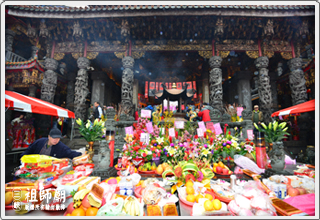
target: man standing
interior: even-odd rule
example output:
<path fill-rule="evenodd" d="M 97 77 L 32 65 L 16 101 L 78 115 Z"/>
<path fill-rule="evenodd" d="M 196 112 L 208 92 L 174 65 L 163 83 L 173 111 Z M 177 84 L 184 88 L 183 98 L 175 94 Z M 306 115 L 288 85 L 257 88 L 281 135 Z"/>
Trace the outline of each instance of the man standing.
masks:
<path fill-rule="evenodd" d="M 58 158 L 68 158 L 72 159 L 76 157 L 83 155 L 79 152 L 73 151 L 67 146 L 61 142 L 60 141 L 62 135 L 60 130 L 57 128 L 52 128 L 49 133 L 48 138 L 41 138 L 37 140 L 28 147 L 21 155 L 38 154 L 50 156 Z"/>
<path fill-rule="evenodd" d="M 259 107 L 260 106 L 256 105 L 255 104 L 254 109 L 252 113 L 252 122 L 257 124 L 259 127 L 263 121 L 263 114 L 260 110 L 259 112 Z M 254 126 L 254 133 L 256 134 L 258 131 Z"/>
<path fill-rule="evenodd" d="M 101 106 L 100 108 L 100 103 L 99 102 L 95 102 L 94 104 L 95 108 L 94 115 L 95 119 L 100 119 L 100 121 L 103 113 Z"/>

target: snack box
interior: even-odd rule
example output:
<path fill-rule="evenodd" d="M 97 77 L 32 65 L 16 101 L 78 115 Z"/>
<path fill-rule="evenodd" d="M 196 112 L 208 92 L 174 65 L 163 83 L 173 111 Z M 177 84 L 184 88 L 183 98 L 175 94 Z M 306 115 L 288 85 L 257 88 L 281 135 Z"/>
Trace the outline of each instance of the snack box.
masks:
<path fill-rule="evenodd" d="M 162 216 L 161 209 L 159 205 L 147 205 L 147 216 Z"/>
<path fill-rule="evenodd" d="M 178 216 L 177 208 L 175 204 L 176 203 L 168 203 L 164 205 L 163 208 L 163 216 Z"/>

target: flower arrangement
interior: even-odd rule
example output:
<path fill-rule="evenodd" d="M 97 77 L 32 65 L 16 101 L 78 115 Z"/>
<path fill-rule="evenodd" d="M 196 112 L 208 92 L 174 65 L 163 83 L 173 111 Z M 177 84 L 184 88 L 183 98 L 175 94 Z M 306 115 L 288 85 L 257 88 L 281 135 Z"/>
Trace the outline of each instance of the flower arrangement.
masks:
<path fill-rule="evenodd" d="M 104 134 L 105 127 L 104 122 L 98 119 L 95 119 L 93 123 L 89 120 L 87 120 L 85 124 L 82 120 L 83 119 L 78 118 L 76 121 L 76 122 L 79 126 L 79 132 L 87 142 L 93 142 L 97 140 L 102 140 L 102 137 Z"/>
<path fill-rule="evenodd" d="M 288 127 L 286 127 L 287 122 L 283 122 L 279 124 L 278 125 L 278 121 L 274 121 L 272 124 L 271 121 L 268 125 L 268 126 L 263 123 L 261 123 L 262 127 L 258 127 L 256 123 L 254 123 L 254 125 L 259 132 L 263 132 L 265 135 L 265 141 L 269 143 L 277 142 L 287 137 L 284 135 L 291 135 L 287 132 Z"/>

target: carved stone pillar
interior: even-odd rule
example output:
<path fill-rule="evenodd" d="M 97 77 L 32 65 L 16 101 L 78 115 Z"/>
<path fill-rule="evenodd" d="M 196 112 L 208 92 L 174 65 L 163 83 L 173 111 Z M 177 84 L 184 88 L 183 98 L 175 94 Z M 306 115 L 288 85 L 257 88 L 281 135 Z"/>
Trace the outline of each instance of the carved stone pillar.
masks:
<path fill-rule="evenodd" d="M 243 71 L 241 72 L 236 72 L 235 79 L 237 88 L 238 102 L 240 104 L 241 104 L 245 105 L 247 109 L 252 109 L 251 86 L 250 88 L 250 84 L 251 74 L 252 73 Z"/>
<path fill-rule="evenodd" d="M 43 82 L 41 88 L 41 99 L 48 102 L 53 103 L 55 92 L 57 84 L 57 75 L 55 72 L 58 66 L 58 62 L 55 60 L 51 58 L 47 58 L 45 61 L 45 68 L 47 69 L 44 74 Z"/>
<path fill-rule="evenodd" d="M 133 103 L 135 107 L 137 107 L 139 103 L 138 97 L 139 81 L 138 79 L 134 79 L 133 88 Z"/>
<path fill-rule="evenodd" d="M 36 56 L 37 52 L 39 49 L 38 47 L 34 46 L 32 46 L 31 49 L 31 58 L 34 58 Z"/>
<path fill-rule="evenodd" d="M 254 63 L 259 71 L 259 86 L 258 90 L 260 106 L 260 110 L 263 112 L 264 122 L 267 124 L 272 121 L 271 117 L 272 111 L 271 109 L 272 105 L 272 98 L 270 82 L 270 78 L 268 75 L 268 71 L 270 71 L 266 68 L 268 67 L 269 61 L 268 57 L 264 56 L 265 57 L 260 57 L 255 60 Z"/>
<path fill-rule="evenodd" d="M 288 63 L 289 69 L 290 67 L 289 82 L 291 90 L 292 102 L 293 105 L 299 104 L 304 102 L 307 101 L 307 95 L 306 91 L 307 91 L 305 83 L 306 83 L 304 76 L 304 73 L 302 69 L 302 59 L 300 58 L 292 58 Z"/>
<path fill-rule="evenodd" d="M 270 72 L 270 83 L 271 87 L 272 101 L 273 99 L 272 104 L 273 104 L 271 108 L 272 108 L 272 112 L 278 111 L 278 99 L 277 84 L 276 79 L 277 81 L 278 75 L 276 72 Z"/>
<path fill-rule="evenodd" d="M 209 80 L 208 73 L 206 72 L 202 74 L 202 86 L 203 100 L 201 101 L 208 103 L 210 102 L 209 97 Z"/>
<path fill-rule="evenodd" d="M 134 109 L 132 109 L 133 104 L 132 99 L 133 101 L 133 82 L 134 78 L 133 71 L 134 63 L 135 63 L 133 58 L 129 56 L 127 56 L 122 59 L 122 63 L 124 68 L 122 75 L 121 97 L 121 101 L 122 109 L 124 113 L 129 113 L 130 115 L 130 111 Z"/>
<path fill-rule="evenodd" d="M 210 82 L 210 105 L 223 112 L 223 104 L 222 102 L 223 98 L 222 79 L 222 71 L 220 67 L 222 62 L 222 58 L 219 56 L 214 56 L 210 58 L 209 63 L 211 68 L 210 75 L 209 84 Z"/>
<path fill-rule="evenodd" d="M 14 37 L 16 33 L 13 31 L 9 29 L 6 29 L 5 32 L 5 50 L 12 52 L 13 48 L 13 43 Z"/>
<path fill-rule="evenodd" d="M 80 57 L 79 59 L 78 57 L 77 63 L 79 70 L 76 78 L 75 87 L 75 96 L 74 105 L 75 117 L 77 118 L 81 118 L 83 121 L 86 117 L 86 106 L 85 103 L 87 94 L 88 96 L 89 91 L 87 87 L 88 87 L 88 78 L 87 67 L 89 67 L 90 63 L 89 59 L 88 59 L 84 57 Z"/>
<path fill-rule="evenodd" d="M 75 83 L 76 75 L 73 71 L 72 73 L 68 73 L 67 77 L 68 81 L 67 86 L 66 105 L 66 108 L 72 111 L 74 111 L 74 101 Z"/>

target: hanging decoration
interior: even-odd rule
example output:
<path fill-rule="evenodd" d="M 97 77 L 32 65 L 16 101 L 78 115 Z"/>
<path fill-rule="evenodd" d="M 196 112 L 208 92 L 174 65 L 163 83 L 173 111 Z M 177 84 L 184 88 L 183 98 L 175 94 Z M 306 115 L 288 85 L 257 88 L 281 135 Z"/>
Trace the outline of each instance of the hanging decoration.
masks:
<path fill-rule="evenodd" d="M 257 51 L 246 51 L 246 53 L 250 58 L 255 59 L 259 57 L 259 52 Z"/>

